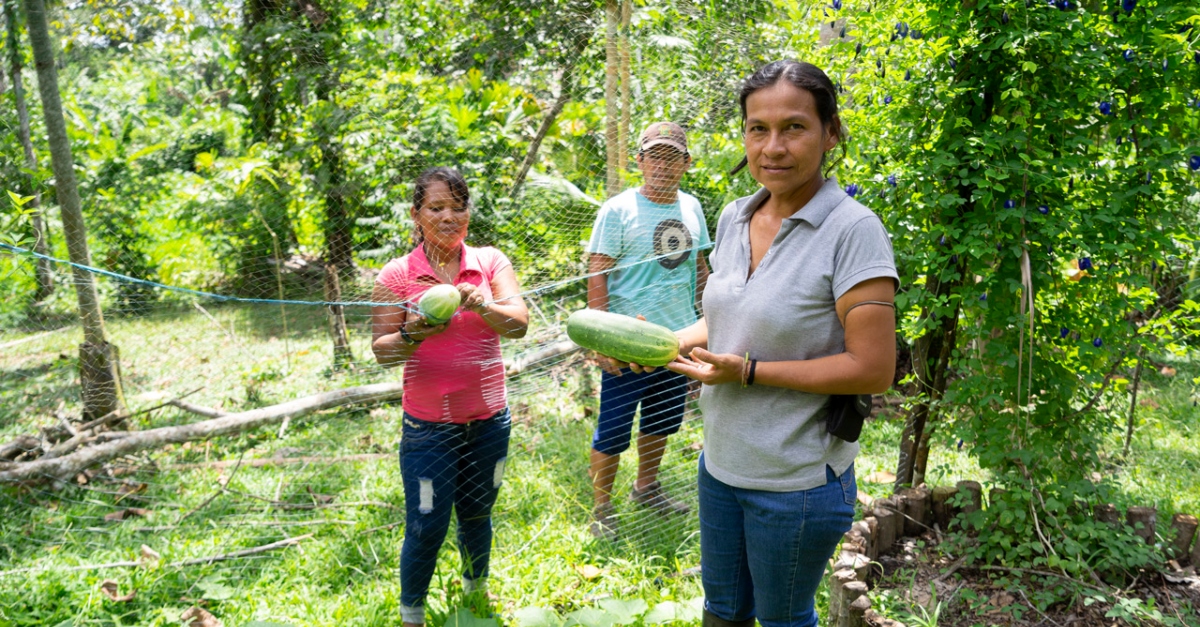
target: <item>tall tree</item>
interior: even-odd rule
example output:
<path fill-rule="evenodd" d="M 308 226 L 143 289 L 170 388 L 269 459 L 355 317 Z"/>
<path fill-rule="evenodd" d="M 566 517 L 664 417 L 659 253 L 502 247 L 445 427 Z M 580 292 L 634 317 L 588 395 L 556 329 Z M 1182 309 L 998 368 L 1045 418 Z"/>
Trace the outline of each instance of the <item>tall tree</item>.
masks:
<path fill-rule="evenodd" d="M 3 0 L 3 11 L 7 25 L 7 44 L 9 55 L 9 70 L 19 122 L 18 131 L 18 139 L 23 147 L 26 169 L 31 173 L 37 170 L 38 164 L 31 140 L 29 116 L 21 74 L 22 68 L 22 54 L 20 49 L 19 26 L 17 21 L 16 0 Z M 34 234 L 34 251 L 41 255 L 48 255 L 48 232 L 43 215 L 40 190 L 34 183 L 32 173 L 24 177 L 24 192 L 34 197 L 28 206 L 33 210 L 32 219 Z M 40 302 L 53 293 L 54 289 L 51 261 L 43 257 L 38 257 L 35 262 L 36 288 L 34 302 Z"/>
<path fill-rule="evenodd" d="M 351 212 L 344 153 L 341 141 L 341 133 L 347 112 L 337 103 L 336 93 L 339 82 L 339 73 L 335 56 L 341 45 L 340 22 L 336 8 L 327 0 L 324 8 L 318 0 L 303 0 L 301 10 L 312 36 L 309 57 L 313 70 L 315 87 L 314 92 L 320 111 L 315 117 L 314 138 L 321 157 L 315 172 L 318 185 L 322 190 L 325 213 L 324 225 L 326 249 L 324 261 L 347 273 L 353 269 L 353 223 Z"/>
<path fill-rule="evenodd" d="M 606 150 L 606 195 L 610 197 L 620 192 L 619 163 L 618 152 L 624 148 L 619 145 L 619 101 L 618 88 L 619 68 L 618 29 L 620 18 L 620 9 L 618 0 L 606 0 L 606 52 L 605 56 Z"/>
<path fill-rule="evenodd" d="M 57 195 L 70 258 L 74 265 L 73 274 L 84 340 L 80 347 L 80 369 L 85 418 L 98 418 L 123 407 L 123 397 L 119 378 L 117 348 L 105 340 L 104 322 L 94 279 L 91 273 L 83 268 L 92 266 L 87 240 L 87 231 L 74 171 L 74 160 L 66 128 L 58 86 L 53 44 L 48 30 L 44 0 L 24 0 L 28 31 L 33 50 L 44 119 L 47 128 Z"/>

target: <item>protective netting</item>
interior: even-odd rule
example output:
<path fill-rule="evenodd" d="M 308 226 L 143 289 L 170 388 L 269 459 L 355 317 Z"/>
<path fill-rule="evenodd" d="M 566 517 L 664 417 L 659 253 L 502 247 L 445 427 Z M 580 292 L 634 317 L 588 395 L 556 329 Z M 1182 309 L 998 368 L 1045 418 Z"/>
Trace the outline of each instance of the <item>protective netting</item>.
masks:
<path fill-rule="evenodd" d="M 414 249 L 413 182 L 425 168 L 450 165 L 463 173 L 471 190 L 470 246 L 494 246 L 510 259 L 530 314 L 528 335 L 500 344 L 513 424 L 495 518 L 493 582 L 535 581 L 543 602 L 568 607 L 601 594 L 629 594 L 589 575 L 582 590 L 555 566 L 540 571 L 522 561 L 566 542 L 562 555 L 598 551 L 655 582 L 696 566 L 695 467 L 703 436 L 692 387 L 681 431 L 667 439 L 660 480 L 666 492 L 694 509 L 691 515 L 663 517 L 628 500 L 637 464 L 636 445 L 623 455 L 615 489 L 617 544 L 594 543 L 588 532 L 593 502 L 587 468 L 598 403 L 600 368 L 564 337 L 565 316 L 586 306 L 588 240 L 601 201 L 641 182 L 634 160 L 636 135 L 650 121 L 671 120 L 686 128 L 693 163 L 680 188 L 700 200 L 710 234 L 724 204 L 753 190 L 752 179 L 727 175 L 742 156 L 736 92 L 741 81 L 766 61 L 793 56 L 826 68 L 843 93 L 843 117 L 851 131 L 907 88 L 908 68 L 855 73 L 859 64 L 885 66 L 886 52 L 858 59 L 853 17 L 893 8 L 762 2 L 523 2 L 286 3 L 260 0 L 243 3 L 88 3 L 53 9 L 52 34 L 64 43 L 59 78 L 92 254 L 84 270 L 100 294 L 106 340 L 116 349 L 122 398 L 119 414 L 89 414 L 79 390 L 81 330 L 68 248 L 50 187 L 50 162 L 28 49 L 7 38 L 4 56 L 20 55 L 37 165 L 24 156 L 16 110 L 0 112 L 0 182 L 15 195 L 5 213 L 0 261 L 0 444 L 0 479 L 53 459 L 0 492 L 1 589 L 29 576 L 31 589 L 75 567 L 159 559 L 181 573 L 188 561 L 218 558 L 202 574 L 164 587 L 179 598 L 221 600 L 278 587 L 346 586 L 349 601 L 380 594 L 398 605 L 397 566 L 406 502 L 397 460 L 401 428 L 400 369 L 383 369 L 372 359 L 372 290 L 381 267 Z M 168 435 L 151 445 L 75 467 L 82 454 L 141 434 L 222 417 L 259 422 L 212 437 Z M 445 612 L 459 600 L 453 525 L 431 590 L 430 611 Z M 859 174 L 854 193 L 881 198 L 896 187 L 853 143 L 845 165 Z M 306 552 L 283 557 L 268 548 L 287 539 L 339 566 L 328 572 L 305 569 Z M 358 387 L 352 409 L 324 396 L 299 410 L 281 403 Z M 651 264 L 684 250 L 670 249 L 621 265 Z M 888 50 L 886 30 L 857 41 Z"/>
<path fill-rule="evenodd" d="M 75 264 L 96 284 L 123 396 L 119 415 L 90 415 L 79 390 L 80 330 L 69 254 L 51 188 L 39 186 L 41 226 L 33 227 L 27 170 L 43 181 L 50 171 L 30 54 L 19 48 L 37 167 L 23 159 L 16 115 L 5 114 L 4 186 L 18 195 L 6 217 L 2 354 L 6 470 L 26 473 L 2 498 L 6 542 L 0 576 L 36 591 L 80 567 L 82 581 L 126 575 L 96 565 L 155 560 L 191 575 L 180 597 L 214 600 L 253 592 L 260 562 L 292 559 L 257 548 L 294 537 L 302 551 L 334 552 L 345 573 L 397 603 L 399 551 L 406 505 L 396 454 L 401 431 L 400 369 L 383 369 L 371 356 L 371 288 L 382 265 L 413 250 L 415 237 L 410 211 L 415 177 L 429 166 L 452 166 L 463 173 L 471 190 L 470 246 L 495 246 L 511 260 L 531 315 L 527 337 L 502 343 L 513 428 L 495 518 L 494 591 L 528 578 L 519 561 L 567 542 L 602 556 L 636 555 L 628 569 L 649 585 L 697 566 L 695 514 L 663 516 L 628 499 L 638 460 L 635 432 L 614 484 L 616 543 L 595 542 L 588 532 L 593 503 L 587 470 L 599 394 L 600 368 L 564 336 L 565 315 L 586 305 L 587 240 L 602 199 L 641 182 L 635 161 L 637 133 L 651 120 L 669 120 L 684 125 L 695 164 L 681 188 L 699 199 L 711 231 L 722 204 L 749 191 L 752 181 L 722 176 L 740 158 L 735 89 L 756 65 L 790 46 L 814 44 L 817 30 L 758 32 L 753 23 L 778 9 L 762 3 L 647 5 L 617 16 L 618 49 L 616 138 L 605 140 L 605 7 L 588 3 L 436 3 L 370 7 L 252 2 L 238 5 L 91 4 L 52 11 L 52 34 L 66 42 L 59 80 L 87 224 L 91 264 Z M 179 436 L 75 468 L 77 456 L 129 436 L 234 415 L 346 387 L 391 386 L 351 408 L 270 420 L 214 438 Z M 703 438 L 691 388 L 683 427 L 668 439 L 659 479 L 668 495 L 695 508 L 695 464 Z M 461 586 L 453 523 L 431 587 L 429 607 L 434 619 L 458 603 Z M 553 568 L 537 586 L 566 608 L 618 590 L 598 579 L 572 594 Z M 696 250 L 675 243 L 652 258 L 620 260 L 621 269 Z M 206 567 L 185 562 L 252 550 Z M 28 474 L 27 465 L 53 459 L 68 463 Z M 338 575 L 306 571 L 305 578 L 334 585 Z M 620 158 L 609 181 L 605 152 Z M 8 600 L 11 616 L 21 617 L 19 596 Z M 38 267 L 51 279 L 39 288 Z"/>

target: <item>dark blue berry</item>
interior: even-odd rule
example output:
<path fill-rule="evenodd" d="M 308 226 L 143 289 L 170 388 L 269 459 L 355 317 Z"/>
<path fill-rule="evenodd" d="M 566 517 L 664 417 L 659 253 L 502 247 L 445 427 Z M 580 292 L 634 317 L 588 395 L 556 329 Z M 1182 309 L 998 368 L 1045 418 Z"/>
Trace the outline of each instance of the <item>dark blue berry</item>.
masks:
<path fill-rule="evenodd" d="M 1065 327 L 1060 327 L 1060 338 L 1066 338 L 1067 336 L 1070 332 L 1069 328 Z"/>
<path fill-rule="evenodd" d="M 939 245 L 943 247 L 947 245 L 948 241 L 946 237 L 947 236 L 942 235 L 939 239 Z"/>
<path fill-rule="evenodd" d="M 1093 346 L 1097 348 L 1098 348 L 1102 347 L 1103 343 L 1102 339 L 1098 337 L 1092 341 Z"/>
<path fill-rule="evenodd" d="M 1189 159 L 1189 168 L 1193 171 L 1200 171 L 1200 155 L 1192 155 Z"/>
<path fill-rule="evenodd" d="M 1001 20 L 1002 24 L 1008 24 L 1010 20 L 1010 17 L 1007 11 L 1002 12 Z"/>
<path fill-rule="evenodd" d="M 1108 101 L 1101 101 L 1099 105 L 1099 110 L 1102 115 L 1111 115 L 1111 103 Z"/>
<path fill-rule="evenodd" d="M 889 95 L 885 96 L 884 101 L 883 101 L 885 105 L 890 104 L 891 104 L 893 100 L 892 96 Z"/>
<path fill-rule="evenodd" d="M 1048 214 L 1050 210 L 1048 206 L 1046 205 L 1040 205 L 1038 208 L 1039 213 L 1043 215 L 1048 215 Z"/>
<path fill-rule="evenodd" d="M 958 263 L 958 256 L 955 254 L 950 256 L 950 264 L 955 265 Z"/>
<path fill-rule="evenodd" d="M 888 184 L 893 187 L 897 187 L 897 178 L 895 174 L 890 174 L 887 179 Z M 1200 157 L 1193 157 L 1194 160 L 1200 158 Z"/>
<path fill-rule="evenodd" d="M 1083 258 L 1078 261 L 1078 266 L 1080 270 L 1085 271 L 1093 269 L 1093 265 L 1092 261 L 1089 256 Z"/>
<path fill-rule="evenodd" d="M 1137 4 L 1137 0 L 1122 0 L 1122 9 L 1127 13 L 1131 13 L 1135 9 Z"/>
<path fill-rule="evenodd" d="M 1016 204 L 1015 200 L 1010 199 L 1005 201 L 1003 205 L 1005 209 L 1010 209 L 1015 208 Z"/>
<path fill-rule="evenodd" d="M 1126 49 L 1123 53 L 1123 58 L 1127 61 L 1132 61 L 1134 54 L 1132 49 Z"/>
<path fill-rule="evenodd" d="M 987 294 L 985 293 L 981 295 L 979 299 L 981 301 L 986 301 L 987 299 Z"/>

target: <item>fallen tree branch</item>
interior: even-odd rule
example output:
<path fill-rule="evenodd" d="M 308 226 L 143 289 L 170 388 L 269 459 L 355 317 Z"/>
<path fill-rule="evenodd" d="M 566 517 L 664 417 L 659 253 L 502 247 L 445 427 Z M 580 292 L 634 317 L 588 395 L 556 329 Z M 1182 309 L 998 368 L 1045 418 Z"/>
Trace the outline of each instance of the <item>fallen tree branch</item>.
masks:
<path fill-rule="evenodd" d="M 370 461 L 386 459 L 393 459 L 397 456 L 392 453 L 385 454 L 377 453 L 327 457 L 311 456 L 260 458 L 246 461 L 242 464 L 249 467 L 261 467 L 275 465 L 314 464 L 334 464 L 355 461 Z M 220 460 L 211 462 L 176 464 L 170 465 L 166 468 L 183 470 L 192 469 L 220 469 L 233 466 L 237 460 Z"/>
<path fill-rule="evenodd" d="M 311 533 L 287 539 L 265 545 L 224 554 L 175 562 L 163 565 L 165 567 L 179 567 L 202 564 L 206 564 L 259 554 L 292 545 L 313 537 L 316 534 Z M 111 563 L 84 565 L 60 568 L 54 568 L 54 572 L 61 572 L 142 566 L 147 563 L 143 561 L 125 561 Z M 0 577 L 10 575 L 45 570 L 49 568 L 36 566 L 5 571 L 0 571 Z"/>
<path fill-rule="evenodd" d="M 392 382 L 347 388 L 294 400 L 274 406 L 247 411 L 190 424 L 165 427 L 132 433 L 127 437 L 82 449 L 55 459 L 40 459 L 27 462 L 0 462 L 0 482 L 12 483 L 35 480 L 67 479 L 89 467 L 142 450 L 171 444 L 204 439 L 250 430 L 286 418 L 295 418 L 315 412 L 351 404 L 392 400 L 402 395 L 402 383 Z"/>
<path fill-rule="evenodd" d="M 184 401 L 180 399 L 176 399 L 168 402 L 168 404 L 184 411 L 210 418 L 218 418 L 228 415 L 228 413 L 216 409 L 193 404 Z"/>
<path fill-rule="evenodd" d="M 37 437 L 28 435 L 22 435 L 7 444 L 0 446 L 0 461 L 9 461 L 28 451 L 37 450 L 40 446 L 41 442 Z"/>
<path fill-rule="evenodd" d="M 112 568 L 129 567 L 135 567 L 141 565 L 141 562 L 133 561 L 127 561 L 123 562 L 118 562 L 99 564 L 83 565 L 70 567 L 54 568 L 55 572 L 64 572 L 88 570 L 96 570 Z M 46 570 L 47 568 L 35 566 L 4 571 L 0 571 L 0 577 L 16 574 Z"/>
<path fill-rule="evenodd" d="M 170 564 L 170 566 L 185 566 L 210 563 L 254 555 L 266 552 L 291 545 L 313 537 L 313 533 L 303 535 L 291 538 L 253 548 L 215 556 L 187 560 Z"/>
<path fill-rule="evenodd" d="M 570 340 L 566 339 L 548 344 L 536 350 L 525 353 L 518 356 L 506 365 L 506 375 L 513 376 L 520 374 L 532 365 L 557 356 L 580 350 L 580 347 Z"/>

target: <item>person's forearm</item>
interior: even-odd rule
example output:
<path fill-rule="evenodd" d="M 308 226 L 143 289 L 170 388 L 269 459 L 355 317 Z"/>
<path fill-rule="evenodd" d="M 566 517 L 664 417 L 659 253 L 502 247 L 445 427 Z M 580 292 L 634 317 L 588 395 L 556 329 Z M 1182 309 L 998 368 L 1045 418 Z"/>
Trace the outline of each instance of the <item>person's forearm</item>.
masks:
<path fill-rule="evenodd" d="M 588 277 L 587 289 L 588 303 L 588 308 L 604 311 L 608 311 L 609 297 L 607 286 L 607 276 L 603 274 Z"/>
<path fill-rule="evenodd" d="M 410 344 L 406 342 L 400 332 L 397 331 L 389 334 L 381 335 L 372 342 L 372 350 L 379 365 L 386 367 L 392 367 L 406 362 L 416 350 L 419 344 Z"/>
<path fill-rule="evenodd" d="M 835 355 L 809 360 L 757 362 L 753 384 L 786 388 L 816 394 L 880 394 L 890 388 L 894 374 L 895 355 L 893 350 L 889 359 L 886 355 L 863 359 L 846 352 Z"/>
<path fill-rule="evenodd" d="M 528 308 L 520 303 L 510 304 L 503 301 L 498 301 L 483 305 L 482 311 L 478 312 L 491 329 L 504 338 L 517 339 L 525 336 L 528 326 Z"/>
<path fill-rule="evenodd" d="M 702 348 L 707 350 L 707 339 L 708 334 L 707 325 L 705 318 L 701 317 L 697 322 L 683 329 L 676 332 L 676 336 L 680 339 L 680 354 L 685 356 L 694 348 Z"/>

